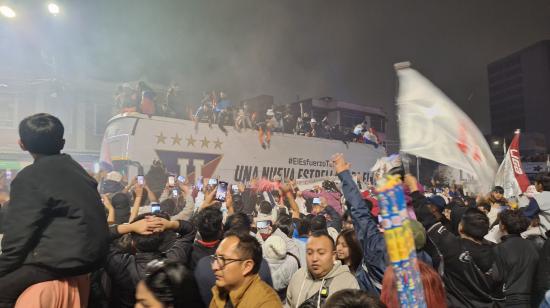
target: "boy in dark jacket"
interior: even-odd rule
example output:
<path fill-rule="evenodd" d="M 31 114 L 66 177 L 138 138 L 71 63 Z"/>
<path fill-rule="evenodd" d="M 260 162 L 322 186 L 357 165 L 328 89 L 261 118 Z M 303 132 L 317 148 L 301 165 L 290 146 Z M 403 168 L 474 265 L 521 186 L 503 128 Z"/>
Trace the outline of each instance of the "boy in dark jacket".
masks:
<path fill-rule="evenodd" d="M 507 210 L 500 213 L 500 228 L 503 233 L 500 244 L 496 245 L 495 250 L 496 262 L 499 273 L 504 284 L 503 291 L 505 298 L 505 303 L 506 307 L 526 308 L 531 307 L 531 298 L 534 279 L 539 259 L 539 254 L 535 246 L 532 241 L 522 238 L 520 234 L 528 228 L 529 224 L 529 220 L 519 211 Z"/>
<path fill-rule="evenodd" d="M 36 283 L 89 273 L 99 267 L 107 251 L 108 245 L 108 229 L 105 213 L 97 187 L 97 182 L 75 161 L 70 156 L 60 153 L 66 143 L 63 138 L 64 128 L 60 120 L 50 114 L 36 114 L 22 120 L 19 126 L 20 145 L 23 150 L 29 151 L 34 159 L 34 163 L 20 171 L 11 184 L 10 202 L 3 221 L 4 236 L 2 242 L 2 253 L 0 257 L 0 307 L 11 307 L 26 288 Z"/>
<path fill-rule="evenodd" d="M 498 276 L 496 264 L 496 257 L 492 246 L 483 244 L 483 237 L 488 233 L 489 225 L 489 220 L 487 216 L 477 209 L 467 209 L 462 217 L 458 226 L 458 232 L 461 236 L 456 236 L 438 221 L 429 207 L 427 198 L 418 191 L 418 185 L 416 179 L 410 175 L 406 175 L 404 183 L 410 190 L 416 217 L 424 226 L 430 239 L 441 253 L 444 264 L 444 271 L 443 278 L 450 307 L 469 307 L 473 308 L 490 307 L 501 307 L 503 299 L 501 294 L 502 284 L 498 282 Z"/>

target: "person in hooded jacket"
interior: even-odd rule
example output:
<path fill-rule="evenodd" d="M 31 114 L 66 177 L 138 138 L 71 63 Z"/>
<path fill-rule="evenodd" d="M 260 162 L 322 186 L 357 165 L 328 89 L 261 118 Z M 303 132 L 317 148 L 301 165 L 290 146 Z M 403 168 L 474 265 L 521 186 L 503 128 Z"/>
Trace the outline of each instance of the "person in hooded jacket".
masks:
<path fill-rule="evenodd" d="M 293 274 L 299 269 L 300 265 L 298 258 L 293 255 L 288 253 L 288 249 L 286 241 L 278 235 L 271 235 L 262 245 L 263 255 L 269 266 L 273 281 L 273 287 L 278 294 L 282 302 L 286 297 L 286 291 Z"/>
<path fill-rule="evenodd" d="M 111 198 L 111 203 L 114 209 L 115 219 L 115 224 L 121 224 L 129 222 L 130 215 L 131 201 L 127 193 L 115 193 Z"/>
<path fill-rule="evenodd" d="M 330 295 L 344 289 L 359 289 L 359 285 L 347 266 L 336 261 L 336 247 L 332 238 L 325 232 L 316 232 L 309 237 L 307 245 L 307 266 L 300 269 L 293 275 L 288 286 L 285 307 L 321 307 Z"/>

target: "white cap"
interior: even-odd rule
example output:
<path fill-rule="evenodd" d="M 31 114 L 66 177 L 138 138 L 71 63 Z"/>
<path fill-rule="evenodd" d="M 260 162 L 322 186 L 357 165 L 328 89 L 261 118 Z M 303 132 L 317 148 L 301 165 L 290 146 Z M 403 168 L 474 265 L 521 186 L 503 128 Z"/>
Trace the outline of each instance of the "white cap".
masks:
<path fill-rule="evenodd" d="M 266 113 L 267 116 L 274 116 L 274 114 L 273 109 L 268 109 Z"/>
<path fill-rule="evenodd" d="M 313 123 L 317 123 L 316 119 L 312 118 L 310 122 Z"/>

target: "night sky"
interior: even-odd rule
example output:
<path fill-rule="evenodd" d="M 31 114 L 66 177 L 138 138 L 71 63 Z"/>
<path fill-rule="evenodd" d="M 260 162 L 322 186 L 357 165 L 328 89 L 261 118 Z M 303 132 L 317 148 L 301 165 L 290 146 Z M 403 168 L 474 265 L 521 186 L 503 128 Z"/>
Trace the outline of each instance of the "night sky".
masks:
<path fill-rule="evenodd" d="M 168 85 L 174 80 L 180 84 L 186 101 L 195 104 L 203 91 L 214 89 L 225 90 L 234 102 L 260 94 L 274 95 L 276 103 L 287 103 L 300 98 L 330 96 L 357 103 L 381 107 L 390 115 L 389 137 L 396 140 L 395 109 L 396 79 L 392 63 L 409 60 L 414 67 L 430 79 L 466 111 L 486 134 L 490 129 L 486 64 L 541 40 L 550 38 L 550 1 L 491 1 L 487 0 L 449 1 L 387 1 L 255 0 L 205 0 L 189 1 L 167 0 L 150 1 L 140 0 L 63 1 L 65 12 L 54 20 L 45 15 L 42 1 L 18 1 L 19 17 L 15 20 L 0 19 L 0 73 L 7 74 L 36 71 L 71 80 L 76 75 L 116 82 L 145 78 L 152 82 Z M 56 55 L 57 69 L 54 74 L 43 62 L 50 55 Z"/>

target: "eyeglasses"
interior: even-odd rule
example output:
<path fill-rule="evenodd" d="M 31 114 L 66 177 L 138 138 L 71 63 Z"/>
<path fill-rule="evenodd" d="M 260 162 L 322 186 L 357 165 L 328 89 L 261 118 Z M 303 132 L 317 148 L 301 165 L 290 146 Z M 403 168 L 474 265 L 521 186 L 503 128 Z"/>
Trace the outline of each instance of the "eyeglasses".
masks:
<path fill-rule="evenodd" d="M 248 260 L 246 259 L 236 259 L 226 258 L 222 256 L 214 255 L 210 255 L 210 257 L 212 265 L 215 261 L 220 268 L 220 269 L 224 269 L 226 265 L 236 262 L 240 262 Z"/>

